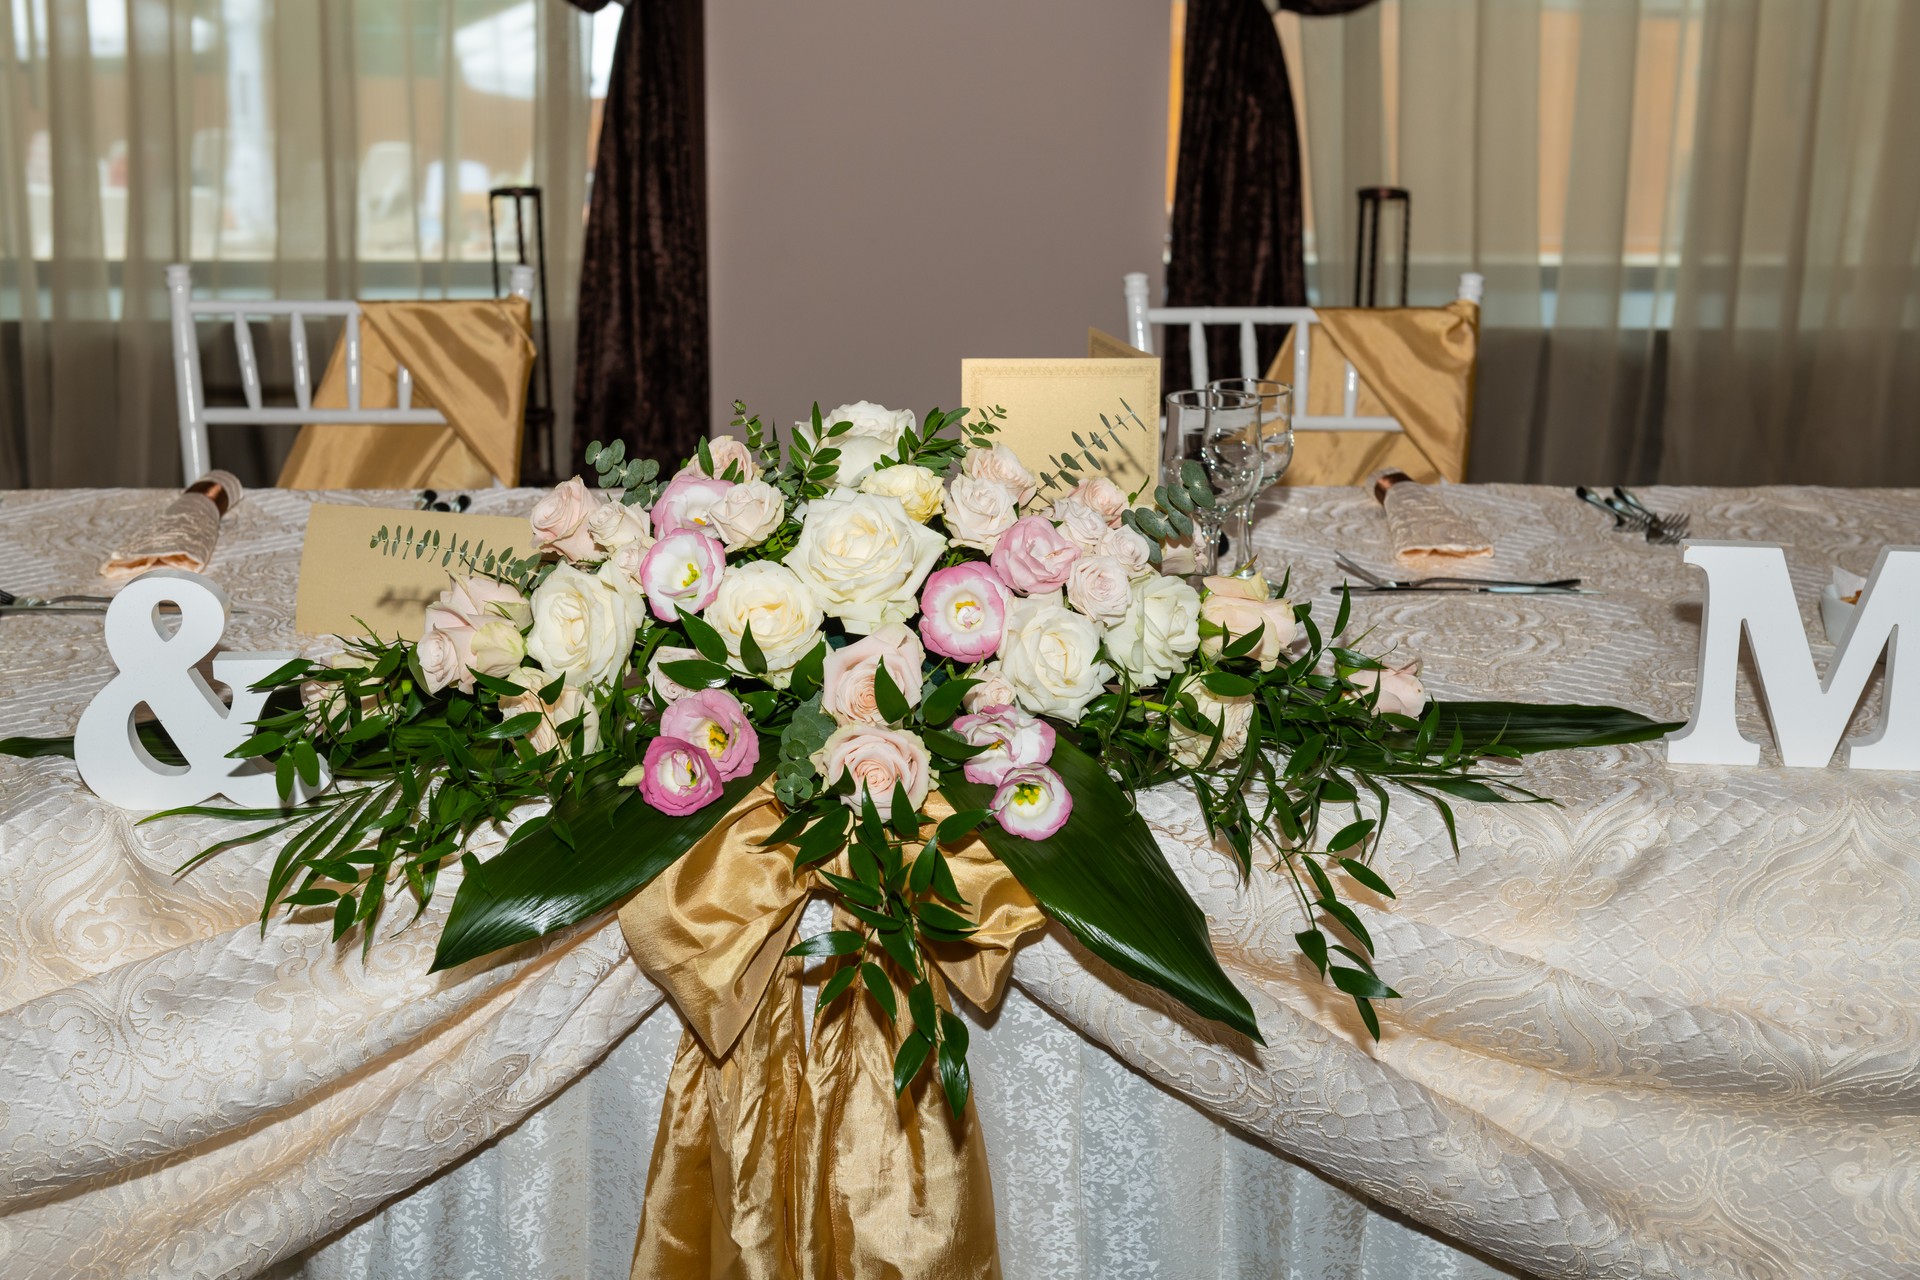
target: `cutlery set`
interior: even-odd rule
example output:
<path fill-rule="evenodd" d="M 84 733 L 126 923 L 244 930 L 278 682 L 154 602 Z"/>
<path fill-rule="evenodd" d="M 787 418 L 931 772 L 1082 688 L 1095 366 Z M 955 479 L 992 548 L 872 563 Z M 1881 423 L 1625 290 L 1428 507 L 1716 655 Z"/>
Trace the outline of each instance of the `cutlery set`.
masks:
<path fill-rule="evenodd" d="M 1609 497 L 1583 486 L 1578 486 L 1575 491 L 1577 496 L 1613 516 L 1616 531 L 1643 533 L 1649 543 L 1657 545 L 1676 545 L 1688 535 L 1690 515 L 1665 516 L 1644 507 L 1630 492 L 1619 486 L 1614 486 Z"/>

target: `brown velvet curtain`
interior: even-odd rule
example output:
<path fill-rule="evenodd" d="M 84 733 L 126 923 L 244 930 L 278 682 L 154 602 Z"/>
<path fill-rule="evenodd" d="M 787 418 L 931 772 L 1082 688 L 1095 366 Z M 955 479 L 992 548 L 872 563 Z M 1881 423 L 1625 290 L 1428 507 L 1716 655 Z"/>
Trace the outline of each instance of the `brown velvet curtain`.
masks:
<path fill-rule="evenodd" d="M 600 133 L 582 258 L 572 451 L 577 466 L 586 442 L 625 440 L 629 453 L 673 463 L 691 453 L 708 430 L 710 410 L 702 0 L 633 0 L 621 20 Z M 601 9 L 608 0 L 570 0 L 582 9 Z"/>
<path fill-rule="evenodd" d="M 1284 306 L 1306 304 L 1300 149 L 1286 64 L 1271 12 L 1261 0 L 1187 0 L 1180 130 L 1166 287 L 1168 306 Z M 1172 391 L 1192 385 L 1184 336 L 1171 334 L 1161 345 L 1166 354 L 1165 386 Z M 1238 372 L 1238 333 L 1225 326 L 1209 332 L 1209 368 Z M 1281 7 L 1307 15 L 1334 15 L 1362 8 L 1372 0 L 1282 0 Z M 1284 328 L 1259 329 L 1259 367 L 1266 368 L 1279 348 Z"/>

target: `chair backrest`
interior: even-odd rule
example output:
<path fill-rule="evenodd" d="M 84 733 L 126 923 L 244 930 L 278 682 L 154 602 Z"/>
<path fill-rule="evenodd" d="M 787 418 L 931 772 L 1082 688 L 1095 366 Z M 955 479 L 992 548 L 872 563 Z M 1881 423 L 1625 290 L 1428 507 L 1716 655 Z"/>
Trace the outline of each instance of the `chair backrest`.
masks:
<path fill-rule="evenodd" d="M 1358 415 L 1356 411 L 1360 382 L 1352 363 L 1345 362 L 1343 412 L 1337 415 L 1312 415 L 1306 411 L 1306 388 L 1310 387 L 1311 335 L 1320 318 L 1311 307 L 1151 307 L 1147 274 L 1131 272 L 1124 277 L 1128 339 L 1138 350 L 1154 353 L 1153 326 L 1159 323 L 1170 327 L 1186 324 L 1194 385 L 1205 386 L 1210 379 L 1206 333 L 1209 325 L 1238 325 L 1240 377 L 1261 378 L 1255 338 L 1255 325 L 1286 325 L 1294 327 L 1294 366 L 1291 386 L 1297 387 L 1292 426 L 1295 431 L 1403 431 L 1402 425 L 1393 417 Z M 1461 276 L 1458 297 L 1479 304 L 1485 287 L 1482 275 L 1467 272 Z"/>
<path fill-rule="evenodd" d="M 193 300 L 190 267 L 174 264 L 167 271 L 183 474 L 188 485 L 210 470 L 210 449 L 207 428 L 211 425 L 290 425 L 329 424 L 444 425 L 447 419 L 436 409 L 411 407 L 412 379 L 404 365 L 397 369 L 396 408 L 362 409 L 362 360 L 359 305 L 354 301 Z M 201 316 L 231 319 L 246 406 L 209 408 L 205 403 L 199 346 L 195 326 Z M 312 404 L 313 378 L 305 321 L 307 317 L 345 317 L 343 358 L 347 403 L 346 408 L 315 408 Z M 248 322 L 251 317 L 289 318 L 295 406 L 268 406 L 263 403 L 258 365 Z M 535 269 L 517 264 L 511 268 L 509 290 L 514 297 L 531 298 Z"/>

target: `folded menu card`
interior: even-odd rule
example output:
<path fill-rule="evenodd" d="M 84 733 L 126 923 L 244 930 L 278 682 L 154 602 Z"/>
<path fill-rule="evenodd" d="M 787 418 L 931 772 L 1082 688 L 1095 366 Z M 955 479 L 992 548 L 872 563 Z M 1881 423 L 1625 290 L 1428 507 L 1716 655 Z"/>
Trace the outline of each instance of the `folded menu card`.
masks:
<path fill-rule="evenodd" d="M 417 640 L 422 630 L 424 607 L 447 587 L 449 574 L 465 573 L 456 550 L 463 546 L 481 559 L 489 552 L 514 558 L 530 555 L 530 529 L 526 518 L 402 509 L 316 504 L 310 509 L 300 568 L 295 617 L 296 630 L 311 635 L 365 636 L 369 629 L 383 639 Z"/>
<path fill-rule="evenodd" d="M 1134 357 L 1078 359 L 967 359 L 962 361 L 962 402 L 977 410 L 996 406 L 1006 411 L 999 436 L 1034 472 L 1058 472 L 1055 456 L 1082 451 L 1072 438 L 1077 431 L 1085 441 L 1105 432 L 1100 418 L 1104 413 L 1114 432 L 1106 451 L 1093 449 L 1109 478 L 1129 492 L 1147 484 L 1158 468 L 1160 361 Z"/>

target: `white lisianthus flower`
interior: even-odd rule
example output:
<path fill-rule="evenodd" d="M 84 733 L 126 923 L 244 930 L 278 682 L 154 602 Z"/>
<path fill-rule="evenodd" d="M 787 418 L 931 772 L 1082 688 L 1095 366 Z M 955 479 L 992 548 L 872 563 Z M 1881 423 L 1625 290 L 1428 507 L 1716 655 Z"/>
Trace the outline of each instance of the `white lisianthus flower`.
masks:
<path fill-rule="evenodd" d="M 785 518 L 784 500 L 779 490 L 765 481 L 756 479 L 736 484 L 724 494 L 708 513 L 711 530 L 719 535 L 727 551 L 735 552 L 760 544 L 776 530 Z"/>
<path fill-rule="evenodd" d="M 1099 660 L 1101 637 L 1099 627 L 1089 619 L 1063 607 L 1057 592 L 1014 602 L 1010 610 L 998 660 L 999 673 L 1016 695 L 1017 705 L 1030 712 L 1077 722 L 1088 702 L 1101 693 L 1107 680 L 1115 674 L 1113 667 Z"/>
<path fill-rule="evenodd" d="M 947 543 L 938 533 L 909 519 L 898 498 L 837 491 L 810 503 L 798 540 L 786 559 L 786 566 L 810 588 L 826 614 L 839 618 L 850 632 L 865 634 L 888 622 L 904 622 L 917 612 L 917 592 Z"/>
<path fill-rule="evenodd" d="M 822 609 L 813 591 L 788 566 L 770 561 L 753 561 L 730 569 L 703 618 L 721 635 L 735 664 L 739 667 L 742 636 L 749 625 L 767 664 L 766 681 L 783 689 L 791 682 L 793 668 L 821 641 Z"/>
<path fill-rule="evenodd" d="M 863 401 L 841 406 L 821 417 L 823 432 L 841 422 L 851 422 L 852 430 L 825 440 L 823 446 L 839 449 L 837 484 L 845 488 L 857 488 L 884 457 L 898 457 L 901 436 L 916 425 L 915 415 L 909 410 L 892 410 L 871 402 Z M 814 439 L 812 425 L 808 422 L 794 424 L 798 433 L 818 448 L 824 442 Z"/>
<path fill-rule="evenodd" d="M 1131 590 L 1131 602 L 1124 617 L 1106 633 L 1108 655 L 1140 686 L 1152 684 L 1172 676 L 1197 649 L 1200 599 L 1197 591 L 1180 578 L 1158 575 L 1134 581 Z"/>
<path fill-rule="evenodd" d="M 1169 749 L 1175 761 L 1187 767 L 1196 769 L 1204 763 L 1223 765 L 1239 757 L 1246 749 L 1254 709 L 1252 695 L 1218 698 L 1197 681 L 1181 686 L 1183 693 L 1192 693 L 1201 715 L 1221 726 L 1222 734 L 1219 746 L 1209 762 L 1206 758 L 1212 735 L 1198 732 L 1182 724 L 1176 719 L 1170 720 Z"/>
<path fill-rule="evenodd" d="M 612 677 L 631 649 L 637 624 L 624 597 L 611 582 L 562 563 L 553 569 L 532 596 L 533 627 L 527 638 L 527 651 L 545 670 L 565 676 L 570 686 L 589 686 Z"/>
<path fill-rule="evenodd" d="M 860 482 L 860 492 L 898 498 L 909 517 L 918 523 L 924 524 L 941 510 L 944 493 L 941 479 L 928 468 L 914 464 L 900 464 L 875 471 Z"/>

